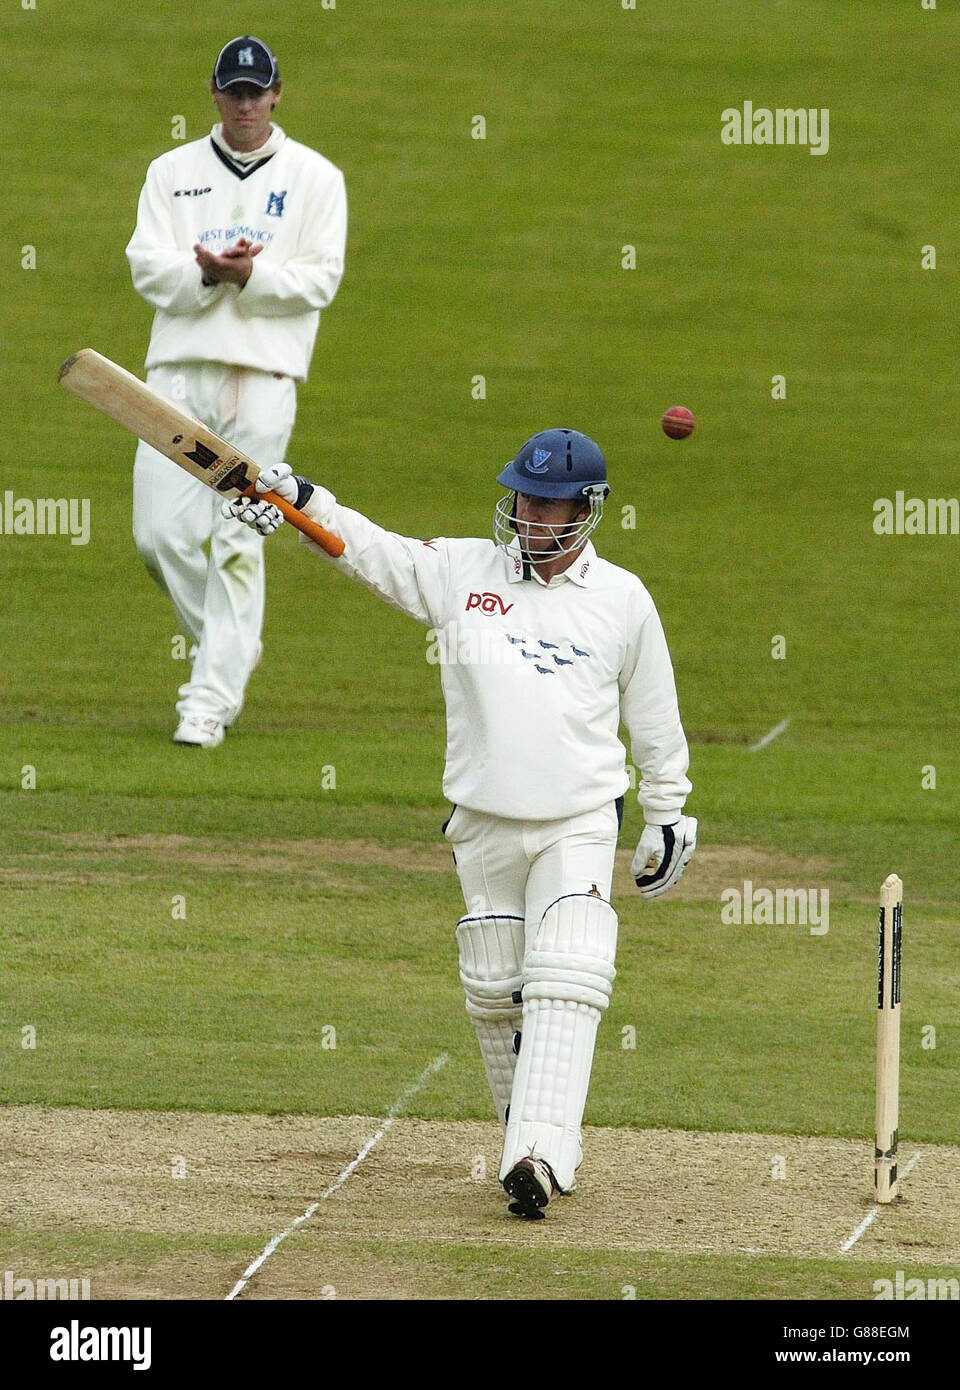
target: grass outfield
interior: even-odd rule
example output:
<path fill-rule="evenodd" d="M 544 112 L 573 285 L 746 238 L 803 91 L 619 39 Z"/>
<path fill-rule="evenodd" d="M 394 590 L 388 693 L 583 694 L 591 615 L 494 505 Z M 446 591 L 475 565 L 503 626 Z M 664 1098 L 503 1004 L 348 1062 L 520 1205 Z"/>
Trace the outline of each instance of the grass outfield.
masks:
<path fill-rule="evenodd" d="M 40 833 L 3 873 L 15 915 L 6 932 L 10 1016 L 38 1028 L 38 1045 L 7 1057 L 3 1091 L 8 1100 L 130 1107 L 376 1114 L 438 1050 L 454 1061 L 417 1102 L 415 1114 L 486 1119 L 490 1108 L 473 1035 L 464 1018 L 451 931 L 462 909 L 445 847 L 387 846 L 357 839 L 297 840 L 270 850 L 258 839 Z M 696 873 L 663 904 L 645 905 L 629 893 L 628 850 L 622 851 L 615 886 L 621 919 L 617 990 L 599 1038 L 589 1112 L 593 1123 L 863 1136 L 871 1127 L 873 905 L 843 892 L 846 869 L 823 861 L 790 860 L 707 845 Z M 955 1118 L 945 1100 L 957 1079 L 957 1055 L 948 1022 L 958 983 L 949 909 L 926 906 L 907 917 L 902 1089 L 905 1131 L 912 1139 L 948 1143 L 956 1138 Z M 825 880 L 840 886 L 822 938 L 799 926 L 722 926 L 716 884 L 751 874 L 766 885 Z M 921 1027 L 941 1021 L 943 1035 L 933 1051 L 922 1047 Z"/>
<path fill-rule="evenodd" d="M 702 848 L 674 894 L 642 905 L 625 872 L 642 820 L 628 804 L 615 897 L 622 924 L 617 990 L 601 1031 L 587 1120 L 604 1132 L 820 1137 L 863 1147 L 837 1191 L 836 1233 L 849 1234 L 869 1203 L 876 891 L 892 869 L 906 882 L 901 1130 L 905 1145 L 952 1146 L 960 1130 L 956 829 L 960 816 L 960 668 L 955 593 L 960 536 L 875 536 L 875 498 L 955 496 L 956 195 L 948 180 L 960 126 L 949 60 L 960 36 L 958 15 L 890 1 L 813 0 L 783 8 L 737 0 L 644 6 L 410 1 L 320 9 L 287 0 L 262 25 L 286 80 L 279 123 L 345 169 L 352 218 L 344 287 L 323 321 L 290 452 L 295 465 L 389 527 L 412 535 L 489 534 L 500 466 L 535 428 L 569 423 L 600 439 L 614 487 L 597 546 L 647 582 L 667 627 L 689 741 Z M 423 631 L 281 535 L 269 543 L 266 647 L 237 730 L 210 756 L 172 748 L 173 702 L 186 665 L 171 658 L 175 617 L 138 562 L 129 532 L 132 440 L 55 387 L 59 362 L 86 344 L 140 371 L 151 315 L 131 290 L 124 256 L 146 163 L 170 145 L 170 119 L 183 113 L 191 140 L 209 130 L 208 68 L 227 31 L 168 0 L 121 18 L 102 0 L 10 13 L 12 149 L 4 208 L 2 396 L 13 424 L 0 460 L 0 495 L 89 497 L 91 543 L 0 534 L 0 945 L 0 1115 L 54 1108 L 220 1118 L 381 1116 L 433 1057 L 450 1058 L 406 1113 L 452 1127 L 489 1120 L 490 1105 L 458 984 L 452 929 L 463 907 L 440 829 L 443 710 Z M 626 1252 L 588 1238 L 600 1193 L 584 1168 L 582 1217 L 550 1296 L 710 1298 L 872 1297 L 868 1276 L 950 1274 L 960 1247 L 960 1224 L 939 1147 L 917 1168 L 916 1204 L 883 1214 L 887 1233 L 856 1260 L 761 1233 L 755 1256 L 738 1253 L 737 1232 L 759 1190 L 747 1182 L 724 1248 L 670 1245 L 668 1220 Z M 76 1208 L 74 1236 L 55 1237 L 56 1196 L 3 1203 L 0 1261 L 95 1269 L 118 1296 L 220 1297 L 244 1264 L 336 1174 L 322 1146 L 268 1205 L 229 1227 L 164 1228 L 159 1186 L 137 1224 Z M 385 1203 L 371 1232 L 345 1186 L 345 1218 L 282 1250 L 260 1297 L 313 1296 L 333 1251 L 344 1296 L 534 1298 L 556 1256 L 486 1225 L 482 1196 L 468 1240 L 424 1239 L 389 1137 L 375 1160 L 410 1228 Z M 748 98 L 756 105 L 830 107 L 831 150 L 723 147 L 719 112 Z M 744 884 L 829 890 L 830 931 L 722 925 L 719 895 Z M 658 431 L 661 410 L 681 401 L 698 414 L 698 432 L 679 445 Z M 191 1289 L 176 1269 L 200 1255 L 210 1278 Z M 0 1155 L 16 1164 L 21 1142 L 7 1123 Z M 750 747 L 784 718 L 787 732 L 756 753 Z M 936 245 L 938 269 L 921 270 L 920 248 Z M 22 246 L 37 247 L 37 269 L 19 269 Z M 474 114 L 487 117 L 487 140 L 469 138 Z"/>

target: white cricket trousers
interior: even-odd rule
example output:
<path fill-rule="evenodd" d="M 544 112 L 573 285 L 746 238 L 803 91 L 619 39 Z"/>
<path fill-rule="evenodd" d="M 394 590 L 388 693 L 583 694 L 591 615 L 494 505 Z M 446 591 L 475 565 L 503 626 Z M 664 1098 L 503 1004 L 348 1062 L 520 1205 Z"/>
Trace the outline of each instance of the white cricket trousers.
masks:
<path fill-rule="evenodd" d="M 535 1150 L 550 1164 L 562 1190 L 571 1190 L 582 1155 L 580 1129 L 589 1080 L 599 1011 L 565 1011 L 548 1020 L 530 1016 L 531 1032 L 525 1026 L 528 1005 L 520 1001 L 517 991 L 528 983 L 527 961 L 536 962 L 543 916 L 555 901 L 579 895 L 579 903 L 609 899 L 619 825 L 617 805 L 609 804 L 591 812 L 549 822 L 509 820 L 456 807 L 444 830 L 454 854 L 467 911 L 457 928 L 460 971 L 496 1111 L 505 1131 L 500 1177 L 504 1177 L 521 1153 Z M 609 955 L 610 907 L 589 916 L 596 941 L 579 940 L 569 968 L 578 970 L 584 959 Z"/>
<path fill-rule="evenodd" d="M 565 819 L 542 821 L 509 820 L 457 806 L 443 831 L 451 846 L 468 914 L 495 913 L 523 917 L 528 947 L 548 906 L 561 896 L 591 892 L 595 888 L 609 902 L 619 825 L 616 807 L 612 802 L 600 809 Z"/>
<path fill-rule="evenodd" d="M 134 463 L 133 529 L 136 546 L 150 574 L 172 599 L 182 631 L 195 647 L 190 678 L 179 690 L 178 715 L 211 716 L 229 725 L 242 708 L 246 685 L 260 655 L 265 592 L 263 538 L 242 523 L 220 516 L 222 498 L 149 446 L 140 441 Z M 145 379 L 152 388 L 200 420 L 266 468 L 283 461 L 296 414 L 296 385 L 291 377 L 218 363 L 189 362 L 151 367 Z"/>

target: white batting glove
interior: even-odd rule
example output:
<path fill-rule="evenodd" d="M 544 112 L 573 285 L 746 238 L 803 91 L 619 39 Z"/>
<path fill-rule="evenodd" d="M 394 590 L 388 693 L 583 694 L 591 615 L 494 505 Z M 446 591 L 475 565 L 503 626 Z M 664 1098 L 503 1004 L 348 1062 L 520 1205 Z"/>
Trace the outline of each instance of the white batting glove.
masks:
<path fill-rule="evenodd" d="M 267 469 L 260 473 L 256 483 L 256 488 L 259 493 L 271 491 L 276 493 L 289 503 L 296 505 L 301 487 L 289 463 L 284 462 Z"/>
<path fill-rule="evenodd" d="M 231 501 L 226 499 L 222 504 L 221 513 L 225 518 L 233 518 L 242 522 L 263 536 L 268 536 L 278 529 L 283 523 L 284 518 L 276 506 L 268 502 L 247 497 L 239 497 Z"/>
<path fill-rule="evenodd" d="M 643 897 L 652 899 L 663 895 L 680 879 L 696 848 L 698 823 L 696 818 L 681 815 L 677 822 L 670 826 L 646 825 L 631 864 L 631 871 Z"/>

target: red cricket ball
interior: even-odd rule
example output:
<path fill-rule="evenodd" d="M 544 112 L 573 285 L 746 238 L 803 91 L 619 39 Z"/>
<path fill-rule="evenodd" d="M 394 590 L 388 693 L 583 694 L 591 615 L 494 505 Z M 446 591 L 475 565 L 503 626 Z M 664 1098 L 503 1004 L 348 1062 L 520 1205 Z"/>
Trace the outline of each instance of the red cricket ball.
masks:
<path fill-rule="evenodd" d="M 672 439 L 683 439 L 692 433 L 696 424 L 695 416 L 688 408 L 681 406 L 674 406 L 665 411 L 661 419 L 661 426 L 665 434 Z"/>

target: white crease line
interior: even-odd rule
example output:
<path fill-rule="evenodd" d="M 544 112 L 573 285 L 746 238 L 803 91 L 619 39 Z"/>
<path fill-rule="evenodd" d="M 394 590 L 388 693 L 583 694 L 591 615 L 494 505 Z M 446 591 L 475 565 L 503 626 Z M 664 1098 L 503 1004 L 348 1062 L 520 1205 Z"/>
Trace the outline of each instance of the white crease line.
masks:
<path fill-rule="evenodd" d="M 415 1081 L 404 1090 L 389 1111 L 381 1125 L 337 1178 L 323 1193 L 319 1200 L 311 1204 L 303 1214 L 293 1220 L 287 1228 L 271 1239 L 261 1253 L 244 1272 L 224 1301 L 230 1301 L 236 1298 L 253 1276 L 286 1238 L 290 1234 L 306 1222 L 316 1212 L 323 1201 L 333 1195 L 346 1181 L 388 1131 L 404 1106 L 432 1075 L 442 1068 L 448 1060 L 448 1054 L 441 1054 L 433 1060 Z"/>
<path fill-rule="evenodd" d="M 880 1210 L 879 1205 L 874 1205 L 869 1212 L 867 1216 L 856 1229 L 848 1240 L 843 1243 L 840 1248 L 840 1253 L 845 1253 L 856 1243 L 872 1222 Z"/>
<path fill-rule="evenodd" d="M 840 1253 L 846 1253 L 858 1241 L 873 1221 L 880 1210 L 880 1204 L 875 1204 L 864 1219 L 849 1238 L 840 1246 Z M 921 1156 L 918 1151 L 913 1157 L 900 1175 L 901 1179 L 907 1177 L 913 1169 Z"/>
<path fill-rule="evenodd" d="M 788 728 L 791 721 L 789 717 L 778 723 L 770 730 L 756 743 L 750 747 L 749 751 L 757 751 L 768 745 Z"/>

